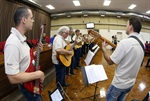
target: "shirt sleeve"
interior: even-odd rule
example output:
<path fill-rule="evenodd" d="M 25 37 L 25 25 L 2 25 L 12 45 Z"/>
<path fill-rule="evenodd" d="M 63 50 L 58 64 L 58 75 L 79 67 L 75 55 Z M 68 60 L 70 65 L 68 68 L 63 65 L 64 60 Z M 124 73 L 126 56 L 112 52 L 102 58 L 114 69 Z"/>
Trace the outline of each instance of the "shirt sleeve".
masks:
<path fill-rule="evenodd" d="M 75 34 L 72 38 L 73 41 L 75 41 L 76 36 Z"/>
<path fill-rule="evenodd" d="M 64 48 L 63 45 L 62 39 L 58 38 L 60 39 L 55 40 L 55 50 L 60 48 Z"/>
<path fill-rule="evenodd" d="M 110 57 L 112 61 L 116 64 L 119 64 L 121 60 L 125 57 L 126 53 L 127 53 L 124 47 L 125 47 L 123 43 L 121 41 L 117 46 L 115 50 Z"/>
<path fill-rule="evenodd" d="M 16 46 L 12 44 L 7 44 L 4 50 L 4 54 L 5 66 L 5 73 L 8 74 L 13 75 L 18 73 L 19 71 L 19 54 L 20 54 L 18 49 L 17 46 Z"/>

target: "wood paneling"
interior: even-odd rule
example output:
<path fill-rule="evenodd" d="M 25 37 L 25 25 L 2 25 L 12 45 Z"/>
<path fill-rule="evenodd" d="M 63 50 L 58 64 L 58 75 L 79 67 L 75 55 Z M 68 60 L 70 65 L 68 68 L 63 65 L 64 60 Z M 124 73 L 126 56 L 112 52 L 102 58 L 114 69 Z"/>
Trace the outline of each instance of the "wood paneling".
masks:
<path fill-rule="evenodd" d="M 34 20 L 35 20 L 33 25 L 33 29 L 30 31 L 26 33 L 27 38 L 30 39 L 39 39 L 40 33 L 40 25 L 42 24 L 46 24 L 44 33 L 45 32 L 47 36 L 50 36 L 50 24 L 51 26 L 50 14 L 39 9 L 33 6 L 25 4 L 24 3 L 22 0 L 19 1 L 21 2 L 18 2 L 19 0 L 18 1 L 14 0 L 0 0 L 0 34 L 1 38 L 0 36 L 0 41 L 5 41 L 7 38 L 9 36 L 11 27 L 13 27 L 14 26 L 13 17 L 15 11 L 17 7 L 22 6 L 28 6 L 32 11 L 35 18 Z"/>

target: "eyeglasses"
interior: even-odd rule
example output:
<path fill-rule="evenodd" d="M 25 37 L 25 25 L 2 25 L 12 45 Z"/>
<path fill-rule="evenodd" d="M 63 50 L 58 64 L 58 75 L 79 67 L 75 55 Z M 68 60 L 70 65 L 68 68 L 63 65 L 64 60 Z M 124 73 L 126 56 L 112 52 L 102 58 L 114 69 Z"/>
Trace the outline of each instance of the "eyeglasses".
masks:
<path fill-rule="evenodd" d="M 64 32 L 62 33 L 68 34 L 70 33 Z"/>

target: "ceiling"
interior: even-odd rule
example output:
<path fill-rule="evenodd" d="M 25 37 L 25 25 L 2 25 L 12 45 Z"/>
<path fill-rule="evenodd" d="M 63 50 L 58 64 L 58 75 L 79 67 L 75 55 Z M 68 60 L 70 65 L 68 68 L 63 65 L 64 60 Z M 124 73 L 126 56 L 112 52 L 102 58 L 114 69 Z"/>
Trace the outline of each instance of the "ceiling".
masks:
<path fill-rule="evenodd" d="M 150 10 L 150 0 L 111 0 L 111 2 L 109 6 L 103 6 L 103 4 L 104 0 L 79 0 L 81 5 L 81 6 L 76 7 L 76 5 L 75 7 L 72 1 L 74 0 L 32 0 L 43 6 L 40 7 L 39 5 L 38 7 L 50 13 L 51 14 L 57 14 L 65 12 L 69 12 L 84 11 L 107 11 L 120 12 L 131 13 L 129 12 L 145 15 L 149 17 L 150 17 L 150 14 L 146 14 L 146 11 Z M 51 10 L 45 7 L 46 5 L 50 5 L 49 4 L 53 5 L 56 8 L 53 10 Z M 137 6 L 132 10 L 128 9 L 128 7 L 132 4 L 136 4 Z M 29 2 L 28 0 L 24 0 L 22 1 Z M 31 4 L 35 5 L 32 3 L 31 3 Z"/>

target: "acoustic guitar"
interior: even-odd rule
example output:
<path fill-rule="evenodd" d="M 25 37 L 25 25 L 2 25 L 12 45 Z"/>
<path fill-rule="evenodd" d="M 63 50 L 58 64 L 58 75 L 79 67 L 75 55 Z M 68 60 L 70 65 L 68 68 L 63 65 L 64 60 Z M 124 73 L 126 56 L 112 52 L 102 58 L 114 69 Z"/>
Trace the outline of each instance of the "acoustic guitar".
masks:
<path fill-rule="evenodd" d="M 89 29 L 88 34 L 91 35 L 93 37 L 98 38 L 104 41 L 114 48 L 116 48 L 116 45 L 112 43 L 112 42 L 107 39 L 103 37 L 98 33 L 94 31 L 90 30 Z"/>
<path fill-rule="evenodd" d="M 39 62 L 40 53 L 41 49 L 40 48 L 40 44 L 42 39 L 42 35 L 44 31 L 44 25 L 42 25 L 40 29 L 41 31 L 40 38 L 37 50 L 37 54 L 36 59 L 34 58 L 33 49 L 32 47 L 30 50 L 30 62 L 29 66 L 25 72 L 32 72 L 36 71 L 40 69 Z M 23 84 L 26 89 L 31 92 L 37 94 L 41 94 L 42 92 L 42 87 L 43 87 L 41 82 L 40 79 L 36 79 L 38 80 L 32 80 L 34 81 L 27 82 Z"/>
<path fill-rule="evenodd" d="M 70 51 L 72 51 L 72 55 L 63 55 L 59 54 L 58 57 L 58 59 L 64 66 L 69 67 L 71 63 L 72 59 L 72 57 L 74 54 L 73 48 L 75 48 L 73 47 L 77 44 L 76 40 L 71 47 L 70 45 L 65 46 L 65 48 L 63 49 Z"/>

